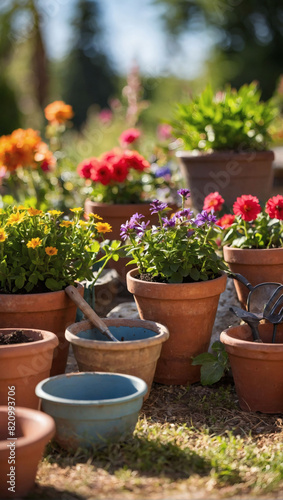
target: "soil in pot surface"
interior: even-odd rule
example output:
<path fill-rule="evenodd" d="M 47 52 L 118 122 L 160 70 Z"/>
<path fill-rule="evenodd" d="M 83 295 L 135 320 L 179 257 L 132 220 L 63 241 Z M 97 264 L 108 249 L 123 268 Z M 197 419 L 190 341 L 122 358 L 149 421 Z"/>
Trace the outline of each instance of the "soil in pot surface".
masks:
<path fill-rule="evenodd" d="M 8 333 L 4 335 L 0 336 L 0 345 L 4 345 L 21 344 L 26 343 L 33 342 L 36 340 L 34 339 L 29 337 L 24 334 L 23 331 L 19 330 L 15 330 L 14 332 Z"/>

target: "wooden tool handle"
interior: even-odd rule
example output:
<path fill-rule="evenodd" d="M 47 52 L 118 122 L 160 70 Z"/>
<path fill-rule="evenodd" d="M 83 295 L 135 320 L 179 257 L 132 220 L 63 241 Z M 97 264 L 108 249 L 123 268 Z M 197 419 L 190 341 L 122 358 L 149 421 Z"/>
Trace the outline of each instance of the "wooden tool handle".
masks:
<path fill-rule="evenodd" d="M 113 335 L 105 324 L 102 320 L 89 305 L 80 294 L 74 286 L 70 285 L 64 290 L 71 299 L 79 308 L 88 319 L 104 334 L 110 339 L 115 342 L 120 342 Z"/>

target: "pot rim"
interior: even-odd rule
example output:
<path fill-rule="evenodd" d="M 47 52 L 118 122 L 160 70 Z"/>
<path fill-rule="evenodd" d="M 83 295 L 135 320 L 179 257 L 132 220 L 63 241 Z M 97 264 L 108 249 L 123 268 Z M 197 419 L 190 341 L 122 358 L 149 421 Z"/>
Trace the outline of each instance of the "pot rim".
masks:
<path fill-rule="evenodd" d="M 175 155 L 179 158 L 185 158 L 192 159 L 198 162 L 200 162 L 205 159 L 209 159 L 210 161 L 229 160 L 233 158 L 237 157 L 238 160 L 250 161 L 256 157 L 257 161 L 262 157 L 265 161 L 269 156 L 273 161 L 275 157 L 274 151 L 270 149 L 266 150 L 260 151 L 253 150 L 248 152 L 243 151 L 239 152 L 231 150 L 206 152 L 197 151 L 197 154 L 190 150 L 182 150 L 176 151 Z"/>
<path fill-rule="evenodd" d="M 220 340 L 224 345 L 233 349 L 235 355 L 237 349 L 243 349 L 251 352 L 266 353 L 283 354 L 283 343 L 272 343 L 268 342 L 260 343 L 249 340 L 238 338 L 233 335 L 234 332 L 239 329 L 244 332 L 250 333 L 250 329 L 248 325 L 243 324 L 231 327 L 230 327 L 222 331 L 220 335 Z M 259 330 L 263 330 L 267 328 L 272 330 L 273 324 L 263 324 L 265 323 L 259 325 Z"/>
<path fill-rule="evenodd" d="M 49 350 L 52 346 L 57 347 L 59 344 L 59 340 L 55 333 L 49 331 L 33 328 L 9 327 L 11 328 L 0 328 L 0 333 L 4 332 L 6 333 L 13 332 L 16 330 L 20 330 L 27 334 L 29 332 L 35 332 L 41 334 L 43 338 L 30 343 L 24 343 L 5 345 L 0 345 L 1 356 L 10 357 L 21 357 L 27 355 L 32 355 L 38 352 L 39 347 L 42 351 Z"/>
<path fill-rule="evenodd" d="M 47 442 L 55 435 L 56 428 L 54 419 L 49 415 L 41 411 L 28 408 L 15 406 L 16 421 L 18 419 L 22 420 L 27 419 L 34 421 L 35 425 L 33 432 L 23 436 L 17 438 L 16 447 L 21 447 L 21 448 L 29 446 L 39 441 L 43 440 Z M 9 452 L 7 445 L 7 439 L 0 441 L 0 452 Z M 9 408 L 8 406 L 2 405 L 0 407 L 0 413 L 7 413 Z M 11 441 L 13 441 L 13 438 L 9 439 Z"/>
<path fill-rule="evenodd" d="M 261 265 L 268 265 L 272 266 L 280 264 L 283 265 L 283 247 L 275 248 L 254 249 L 254 248 L 247 249 L 239 248 L 234 248 L 229 245 L 223 245 L 223 252 L 224 260 L 229 263 L 238 263 L 244 265 L 254 265 L 252 266 Z M 271 257 L 269 258 L 276 259 L 269 262 L 267 260 L 267 251 Z"/>
<path fill-rule="evenodd" d="M 89 372 L 79 372 L 64 374 L 48 378 L 43 380 L 38 383 L 35 389 L 35 394 L 43 400 L 48 401 L 54 404 L 60 405 L 62 404 L 71 406 L 82 407 L 82 406 L 95 407 L 115 405 L 124 404 L 143 397 L 148 392 L 148 387 L 145 381 L 138 377 L 131 375 L 123 374 L 115 372 L 99 372 L 97 371 L 93 372 L 87 371 Z M 85 377 L 90 375 L 93 379 L 97 375 L 101 375 L 104 377 L 110 377 L 114 375 L 125 379 L 129 379 L 137 384 L 136 392 L 127 396 L 109 399 L 91 400 L 85 400 L 71 399 L 53 396 L 44 390 L 44 386 L 50 382 L 56 381 L 64 378 L 81 377 Z"/>
<path fill-rule="evenodd" d="M 163 283 L 143 281 L 135 278 L 135 275 L 139 273 L 138 267 L 129 271 L 126 277 L 128 290 L 135 295 L 134 287 L 136 287 L 136 295 L 141 296 L 149 296 L 148 287 L 149 285 L 151 288 L 150 298 L 157 299 L 164 295 L 165 290 L 170 291 L 170 295 L 175 289 L 176 293 L 175 296 L 169 299 L 178 301 L 178 300 L 186 298 L 197 300 L 201 298 L 209 297 L 219 295 L 225 291 L 227 282 L 227 274 L 222 270 L 220 276 L 211 280 L 189 283 Z M 208 293 L 203 293 L 205 288 Z"/>
<path fill-rule="evenodd" d="M 167 327 L 159 323 L 147 320 L 137 319 L 113 318 L 102 318 L 106 325 L 111 326 L 122 326 L 147 328 L 145 329 L 156 331 L 152 329 L 154 325 L 159 332 L 154 337 L 150 337 L 143 339 L 134 340 L 119 342 L 115 342 L 81 338 L 76 335 L 84 330 L 80 329 L 76 334 L 69 330 L 74 329 L 76 330 L 80 328 L 91 329 L 85 327 L 89 326 L 93 329 L 96 327 L 88 320 L 74 323 L 65 329 L 65 338 L 72 344 L 79 345 L 77 346 L 101 350 L 107 349 L 111 349 L 114 351 L 120 351 L 122 346 L 122 350 L 131 350 L 146 347 L 153 346 L 162 342 L 165 342 L 169 337 L 169 331 Z M 127 322 L 129 324 L 122 324 Z"/>
<path fill-rule="evenodd" d="M 73 301 L 69 297 L 64 290 L 53 291 L 41 293 L 13 294 L 0 293 L 0 310 L 3 310 L 11 312 L 34 312 L 34 302 L 42 302 L 41 311 L 50 311 L 50 313 L 55 310 L 59 310 L 70 306 L 70 302 L 75 307 L 77 307 Z M 84 286 L 80 281 L 75 283 L 81 294 Z"/>

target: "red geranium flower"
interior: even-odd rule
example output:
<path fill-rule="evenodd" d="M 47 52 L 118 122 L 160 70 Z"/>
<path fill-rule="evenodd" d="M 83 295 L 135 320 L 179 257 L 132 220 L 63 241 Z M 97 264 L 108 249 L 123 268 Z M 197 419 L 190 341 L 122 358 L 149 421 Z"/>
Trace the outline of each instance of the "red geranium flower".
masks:
<path fill-rule="evenodd" d="M 111 182 L 112 178 L 112 174 L 111 169 L 107 163 L 105 162 L 98 162 L 98 160 L 91 170 L 91 179 L 96 182 L 99 182 L 104 185 L 108 185 Z"/>
<path fill-rule="evenodd" d="M 244 221 L 251 221 L 256 219 L 258 214 L 261 212 L 261 208 L 257 197 L 250 195 L 242 195 L 240 198 L 239 196 L 233 206 L 233 210 L 235 215 L 240 215 Z"/>
<path fill-rule="evenodd" d="M 110 163 L 110 168 L 113 181 L 122 182 L 127 178 L 128 172 L 128 168 L 127 164 L 125 160 L 121 155 L 120 157 L 116 157 L 116 159 Z"/>
<path fill-rule="evenodd" d="M 266 204 L 265 210 L 270 217 L 271 218 L 277 218 L 275 219 L 283 220 L 283 197 L 282 195 L 278 195 L 269 199 Z"/>
<path fill-rule="evenodd" d="M 132 168 L 139 171 L 142 171 L 148 168 L 150 168 L 150 165 L 148 161 L 141 155 L 136 151 L 129 150 L 125 150 L 123 154 L 124 159 L 125 159 L 128 166 L 128 168 Z"/>
<path fill-rule="evenodd" d="M 207 210 L 205 211 L 210 212 L 214 209 L 215 212 L 219 212 L 222 208 L 224 201 L 223 197 L 217 192 L 216 192 L 208 194 L 204 200 L 203 210 Z"/>
<path fill-rule="evenodd" d="M 78 164 L 77 171 L 81 178 L 82 177 L 86 179 L 90 179 L 91 177 L 91 172 L 92 168 L 94 168 L 99 165 L 99 164 L 98 160 L 94 157 L 91 158 L 83 160 L 79 165 Z"/>
<path fill-rule="evenodd" d="M 235 220 L 235 215 L 231 214 L 226 214 L 222 216 L 216 223 L 218 225 L 224 229 L 225 229 L 231 226 Z"/>
<path fill-rule="evenodd" d="M 120 144 L 123 146 L 130 144 L 134 142 L 139 138 L 141 134 L 139 130 L 134 128 L 131 128 L 126 130 L 120 135 L 119 140 Z"/>

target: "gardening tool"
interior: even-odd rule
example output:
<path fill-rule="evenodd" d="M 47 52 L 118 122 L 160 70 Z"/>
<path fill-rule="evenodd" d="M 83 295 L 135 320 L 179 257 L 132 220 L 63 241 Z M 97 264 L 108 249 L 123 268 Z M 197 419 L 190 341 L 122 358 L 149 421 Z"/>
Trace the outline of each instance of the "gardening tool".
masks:
<path fill-rule="evenodd" d="M 241 308 L 235 306 L 231 306 L 230 309 L 236 316 L 240 318 L 250 326 L 252 333 L 254 342 L 256 342 L 261 343 L 262 341 L 260 338 L 258 330 L 258 326 L 261 319 L 261 315 L 251 313 L 251 312 L 246 311 Z"/>
<path fill-rule="evenodd" d="M 283 294 L 281 294 L 278 299 L 274 302 L 268 301 L 272 304 L 271 305 L 268 303 L 263 312 L 263 317 L 275 326 L 273 328 L 272 343 L 276 341 L 275 340 L 277 325 L 281 323 L 283 320 Z M 276 293 L 274 292 L 273 296 Z M 283 288 L 283 284 L 282 287 L 280 288 Z"/>
<path fill-rule="evenodd" d="M 228 277 L 235 279 L 240 282 L 248 288 L 249 292 L 247 300 L 247 309 L 248 311 L 258 315 L 262 315 L 260 319 L 263 319 L 263 311 L 265 307 L 271 298 L 274 292 L 276 292 L 279 288 L 281 291 L 283 286 L 281 283 L 271 282 L 264 282 L 254 286 L 242 275 L 238 273 L 228 273 Z"/>
<path fill-rule="evenodd" d="M 119 342 L 119 340 L 115 338 L 106 325 L 102 320 L 89 305 L 79 293 L 75 287 L 71 285 L 67 286 L 64 290 L 71 299 L 79 308 L 88 319 L 99 329 L 101 333 L 105 334 L 109 339 L 115 342 Z"/>

